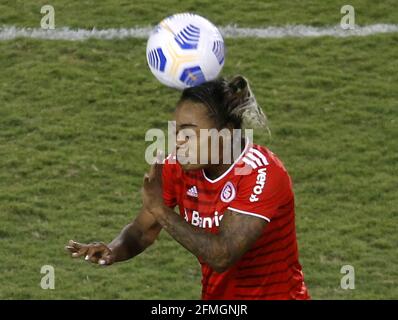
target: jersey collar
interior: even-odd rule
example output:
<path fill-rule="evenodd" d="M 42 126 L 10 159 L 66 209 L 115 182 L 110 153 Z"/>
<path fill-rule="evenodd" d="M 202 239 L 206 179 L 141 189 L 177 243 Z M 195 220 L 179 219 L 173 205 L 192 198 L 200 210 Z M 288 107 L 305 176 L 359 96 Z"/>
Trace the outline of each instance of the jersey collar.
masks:
<path fill-rule="evenodd" d="M 204 169 L 201 170 L 204 177 L 207 181 L 211 183 L 215 183 L 220 181 L 225 177 L 228 175 L 228 174 L 233 168 L 241 159 L 243 156 L 247 151 L 250 143 L 249 138 L 246 137 L 246 143 L 244 149 L 239 156 L 224 173 L 215 179 L 213 180 L 207 177 L 205 173 Z"/>

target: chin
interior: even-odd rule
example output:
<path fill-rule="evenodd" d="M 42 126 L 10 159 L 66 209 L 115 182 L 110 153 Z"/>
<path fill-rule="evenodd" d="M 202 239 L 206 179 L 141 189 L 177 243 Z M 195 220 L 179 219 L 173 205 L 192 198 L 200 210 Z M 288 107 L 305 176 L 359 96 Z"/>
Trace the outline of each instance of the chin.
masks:
<path fill-rule="evenodd" d="M 188 171 L 199 170 L 205 167 L 205 165 L 197 164 L 182 164 L 180 163 L 181 166 L 184 171 Z"/>

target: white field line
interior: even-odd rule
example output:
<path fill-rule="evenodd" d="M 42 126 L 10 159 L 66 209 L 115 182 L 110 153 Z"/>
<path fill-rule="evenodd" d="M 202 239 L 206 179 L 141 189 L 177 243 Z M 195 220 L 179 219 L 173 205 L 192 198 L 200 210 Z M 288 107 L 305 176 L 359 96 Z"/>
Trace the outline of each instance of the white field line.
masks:
<path fill-rule="evenodd" d="M 273 38 L 296 37 L 311 37 L 330 36 L 334 37 L 367 36 L 382 33 L 398 33 L 398 24 L 374 24 L 365 26 L 357 26 L 352 30 L 343 30 L 340 26 L 326 27 L 316 27 L 301 25 L 289 25 L 280 27 L 248 28 L 242 28 L 232 25 L 219 28 L 225 38 Z M 147 38 L 153 27 L 141 27 L 113 29 L 72 29 L 67 27 L 57 28 L 53 30 L 45 30 L 38 28 L 23 28 L 12 26 L 2 26 L 0 29 L 0 40 L 11 40 L 17 38 L 30 38 L 50 40 L 84 40 L 92 38 L 109 40 L 116 39 L 141 38 Z"/>

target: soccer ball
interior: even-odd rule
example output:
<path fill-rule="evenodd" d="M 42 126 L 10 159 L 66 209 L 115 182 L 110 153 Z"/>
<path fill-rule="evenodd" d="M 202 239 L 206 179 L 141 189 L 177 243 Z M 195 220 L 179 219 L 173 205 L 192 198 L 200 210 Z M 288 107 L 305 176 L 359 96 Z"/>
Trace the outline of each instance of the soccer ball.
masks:
<path fill-rule="evenodd" d="M 148 40 L 146 52 L 147 56 L 147 61 L 151 71 L 160 82 L 170 87 L 181 89 L 188 87 L 196 86 L 204 82 L 215 79 L 220 73 L 225 61 L 225 49 L 223 37 L 217 28 L 210 22 L 206 19 L 198 15 L 190 13 L 183 13 L 173 15 L 161 21 L 153 30 Z"/>

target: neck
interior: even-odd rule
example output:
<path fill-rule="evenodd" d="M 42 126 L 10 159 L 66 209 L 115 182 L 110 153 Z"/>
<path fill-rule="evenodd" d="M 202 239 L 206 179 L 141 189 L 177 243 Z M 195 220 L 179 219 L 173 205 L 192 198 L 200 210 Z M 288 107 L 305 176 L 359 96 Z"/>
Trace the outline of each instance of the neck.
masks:
<path fill-rule="evenodd" d="M 237 159 L 243 151 L 245 147 L 246 142 L 244 138 L 242 138 L 241 141 L 240 146 L 238 146 L 239 150 L 239 154 L 234 157 L 233 147 L 232 149 L 231 147 L 231 155 L 230 159 L 232 159 L 231 163 L 228 163 L 224 164 L 222 158 L 223 154 L 222 147 L 220 152 L 221 153 L 219 158 L 221 163 L 219 164 L 212 164 L 210 165 L 206 168 L 204 170 L 207 177 L 212 180 L 216 179 L 226 172 L 232 165 Z"/>

